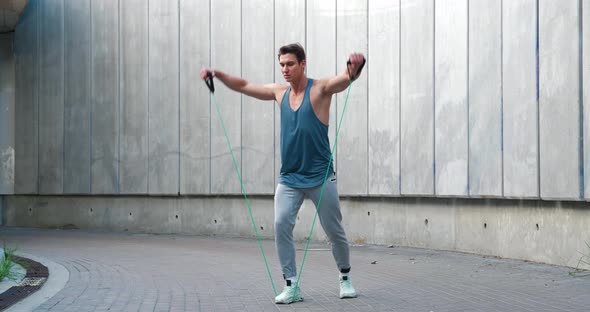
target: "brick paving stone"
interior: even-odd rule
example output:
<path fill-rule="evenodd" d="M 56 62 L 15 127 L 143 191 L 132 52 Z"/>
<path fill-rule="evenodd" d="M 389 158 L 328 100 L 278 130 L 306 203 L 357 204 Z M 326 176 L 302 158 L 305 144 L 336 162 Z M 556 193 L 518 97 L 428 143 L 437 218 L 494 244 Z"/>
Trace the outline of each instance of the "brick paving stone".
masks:
<path fill-rule="evenodd" d="M 394 311 L 438 312 L 451 311 L 587 311 L 590 304 L 590 278 L 573 278 L 567 274 L 572 269 L 549 265 L 461 253 L 412 248 L 375 246 L 351 246 L 352 281 L 359 294 L 359 298 L 343 300 L 338 298 L 338 274 L 331 254 L 324 243 L 312 243 L 314 250 L 308 253 L 300 285 L 305 298 L 303 302 L 287 305 L 275 305 L 273 291 L 256 241 L 252 239 L 175 235 L 154 235 L 76 230 L 57 230 L 10 228 L 2 227 L 0 233 L 8 246 L 18 246 L 18 251 L 43 257 L 63 265 L 70 273 L 69 280 L 61 291 L 38 307 L 35 312 L 63 311 L 90 312 L 115 311 Z M 283 288 L 278 262 L 272 241 L 263 241 L 277 291 Z M 303 253 L 304 243 L 299 243 L 298 247 L 299 265 Z"/>

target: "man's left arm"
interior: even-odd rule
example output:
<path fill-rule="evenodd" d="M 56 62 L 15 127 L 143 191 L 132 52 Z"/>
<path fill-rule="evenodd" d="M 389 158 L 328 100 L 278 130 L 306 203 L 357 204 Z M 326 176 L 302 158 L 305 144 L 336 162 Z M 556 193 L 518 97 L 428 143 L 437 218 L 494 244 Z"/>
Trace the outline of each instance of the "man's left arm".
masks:
<path fill-rule="evenodd" d="M 336 76 L 329 78 L 325 79 L 325 83 L 323 87 L 324 93 L 332 94 L 340 92 L 344 90 L 349 86 L 350 82 L 356 80 L 360 75 L 363 68 L 365 61 L 365 56 L 361 53 L 352 53 L 349 58 L 349 62 L 347 62 L 347 68 L 340 74 Z"/>

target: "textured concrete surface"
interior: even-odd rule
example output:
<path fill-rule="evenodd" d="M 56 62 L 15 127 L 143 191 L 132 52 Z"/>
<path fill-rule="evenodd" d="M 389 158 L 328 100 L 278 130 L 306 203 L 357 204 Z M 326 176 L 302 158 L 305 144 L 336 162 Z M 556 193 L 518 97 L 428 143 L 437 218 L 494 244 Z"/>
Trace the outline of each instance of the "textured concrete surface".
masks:
<path fill-rule="evenodd" d="M 502 2 L 494 1 L 469 1 L 469 8 L 468 43 L 469 53 L 469 71 L 468 75 L 469 81 L 468 95 L 469 111 L 469 196 L 492 196 L 499 197 L 503 195 L 502 130 L 502 13 Z"/>
<path fill-rule="evenodd" d="M 199 75 L 201 66 L 209 65 L 209 46 L 202 43 L 210 41 L 210 33 L 202 31 L 210 26 L 210 1 L 205 0 L 197 1 L 182 1 L 180 15 L 180 134 L 180 192 L 186 194 L 208 193 L 210 189 L 210 126 L 209 122 L 212 111 L 210 111 L 209 92 L 208 88 L 202 88 L 203 82 Z M 129 5 L 129 14 L 135 14 L 134 5 Z M 145 1 L 140 0 L 140 5 L 148 5 Z M 134 52 L 129 50 L 129 57 L 133 57 Z M 139 13 L 137 16 L 143 18 L 146 24 L 147 20 Z M 129 27 L 129 34 L 133 35 L 133 29 Z M 135 170 L 129 170 L 130 174 Z"/>
<path fill-rule="evenodd" d="M 107 0 L 91 4 L 92 70 L 92 84 L 90 100 L 92 104 L 90 141 L 91 139 L 91 194 L 111 194 L 119 192 L 119 127 L 119 99 L 120 45 L 119 31 L 112 31 L 119 28 L 119 15 L 113 13 L 119 11 L 119 2 L 115 0 Z M 159 58 L 165 58 L 168 62 L 166 68 L 171 71 L 178 72 L 173 59 L 165 55 L 158 54 L 158 48 L 150 47 L 152 54 Z M 165 101 L 160 99 L 158 91 L 162 84 L 154 84 L 151 89 L 157 94 L 150 94 L 150 98 L 154 98 L 163 105 Z M 165 28 L 158 24 L 158 20 L 154 18 L 155 29 Z M 160 134 L 168 132 L 167 128 L 162 127 L 158 130 Z M 171 30 L 167 29 L 171 38 L 177 38 Z M 153 124 L 158 125 L 159 117 L 151 120 Z M 167 49 L 174 51 L 174 45 L 170 44 Z M 172 129 L 175 124 L 169 121 L 169 125 Z M 169 144 L 173 144 L 178 141 L 170 140 Z M 159 75 L 166 75 L 154 69 Z M 173 115 L 172 110 L 166 116 Z M 167 96 L 173 101 L 173 96 Z M 139 55 L 142 51 L 136 51 Z M 174 94 L 177 94 L 177 87 Z M 168 183 L 173 187 L 173 183 Z"/>
<path fill-rule="evenodd" d="M 407 195 L 434 195 L 434 156 L 434 110 L 433 105 L 434 77 L 433 72 L 434 64 L 434 2 L 425 0 L 415 1 L 403 0 L 401 4 L 403 8 L 401 22 L 401 34 L 400 38 L 401 54 L 400 63 L 401 91 L 400 95 L 401 115 L 401 193 Z"/>
<path fill-rule="evenodd" d="M 436 163 L 435 180 L 435 191 L 437 196 L 466 196 L 468 192 L 468 135 L 468 128 L 469 120 L 467 96 L 468 78 L 468 1 L 438 0 L 435 4 L 435 36 L 434 78 L 435 158 Z"/>
<path fill-rule="evenodd" d="M 148 108 L 148 79 L 148 6 L 148 2 L 139 0 L 133 1 L 124 1 L 120 3 L 120 36 L 121 40 L 120 51 L 121 62 L 120 66 L 121 74 L 120 81 L 121 85 L 120 94 L 120 115 L 119 179 L 120 183 L 119 188 L 120 192 L 126 194 L 146 194 L 148 190 Z"/>
<path fill-rule="evenodd" d="M 126 1 L 120 4 L 110 0 L 91 5 L 89 1 L 30 1 L 15 30 L 16 97 L 15 114 L 15 193 L 66 194 L 121 194 L 184 195 L 237 194 L 241 191 L 216 110 L 197 71 L 207 65 L 259 83 L 284 83 L 275 57 L 279 46 L 298 41 L 308 50 L 307 74 L 317 79 L 343 72 L 348 54 L 356 50 L 369 56 L 365 72 L 352 88 L 334 160 L 343 196 L 387 196 L 494 197 L 581 200 L 590 173 L 587 151 L 588 98 L 580 84 L 587 84 L 587 25 L 588 5 L 584 1 L 568 0 L 559 5 L 532 0 L 508 1 L 501 6 L 494 0 L 434 2 L 430 0 L 375 1 L 357 0 L 320 2 L 255 0 L 239 7 L 232 1 Z M 239 95 L 218 84 L 216 94 L 236 159 L 248 192 L 272 196 L 280 166 L 277 106 Z M 344 92 L 334 96 L 330 122 L 330 138 L 333 144 L 345 96 Z"/>
<path fill-rule="evenodd" d="M 582 53 L 582 94 L 582 101 L 584 105 L 583 110 L 583 123 L 584 127 L 583 131 L 583 143 L 585 147 L 590 146 L 590 54 L 586 53 Z M 590 5 L 587 3 L 583 3 L 582 8 L 582 51 L 590 51 Z M 584 162 L 584 172 L 590 172 L 590 149 L 586 148 L 583 150 Z M 590 198 L 590 181 L 585 181 L 585 198 Z"/>
<path fill-rule="evenodd" d="M 369 82 L 368 87 L 368 171 L 369 195 L 400 195 L 400 189 L 400 89 L 400 10 L 391 9 L 391 0 L 370 0 L 368 4 L 369 15 L 368 20 L 368 56 L 369 64 L 365 73 Z M 369 70 L 374 63 L 381 67 L 389 70 Z M 389 31 L 381 31 L 385 28 Z"/>
<path fill-rule="evenodd" d="M 64 97 L 64 193 L 85 194 L 91 193 L 91 154 L 92 140 L 90 140 L 92 128 L 92 97 L 91 92 L 93 75 L 91 75 L 94 69 L 91 63 L 91 25 L 85 21 L 91 20 L 91 4 L 89 0 L 83 1 L 72 1 L 64 2 L 64 38 L 65 42 L 64 57 L 65 84 Z M 102 69 L 101 65 L 96 66 Z M 95 23 L 94 27 L 99 26 Z"/>
<path fill-rule="evenodd" d="M 590 53 L 583 53 L 583 51 L 590 52 L 590 6 L 587 2 L 582 4 L 582 63 L 582 101 L 584 104 L 584 114 L 583 118 L 584 128 L 584 146 L 590 146 Z M 585 148 L 583 153 L 584 159 L 584 172 L 590 172 L 590 149 Z M 590 198 L 590 179 L 585 177 L 584 189 L 585 198 Z"/>
<path fill-rule="evenodd" d="M 368 117 L 367 101 L 368 97 L 368 66 L 365 66 L 362 74 L 353 84 L 349 92 L 345 90 L 335 96 L 337 100 L 337 117 L 338 124 L 330 124 L 331 127 L 336 128 L 342 122 L 337 145 L 338 154 L 336 155 L 337 163 L 335 170 L 340 173 L 338 183 L 340 192 L 356 196 L 362 196 L 368 194 Z M 368 22 L 367 13 L 368 5 L 366 0 L 359 0 L 355 1 L 343 1 L 336 4 L 336 68 L 338 75 L 346 69 L 346 62 L 351 52 L 359 52 L 367 56 L 368 48 Z M 342 115 L 347 95 L 348 99 L 345 115 Z"/>
<path fill-rule="evenodd" d="M 14 33 L 8 33 L 6 34 L 0 33 L 0 194 L 14 194 L 15 158 L 15 69 L 14 46 Z"/>
<path fill-rule="evenodd" d="M 558 3 L 549 1 L 540 1 L 538 21 L 539 29 L 538 48 L 539 66 L 539 126 L 540 196 L 545 199 L 583 198 L 583 177 L 580 172 L 583 168 L 581 153 L 584 149 L 580 132 L 582 126 L 581 117 L 583 115 L 581 85 L 581 42 L 580 33 L 582 19 L 581 2 L 573 0 Z"/>
<path fill-rule="evenodd" d="M 212 22 L 210 26 L 210 62 L 211 67 L 236 75 L 242 71 L 242 58 L 241 7 L 231 0 L 211 1 L 211 16 Z M 217 115 L 217 110 L 213 101 L 211 101 L 211 117 L 210 121 L 211 133 L 210 140 L 211 144 L 210 155 L 211 162 L 210 169 L 210 192 L 224 194 L 240 194 L 241 189 L 235 171 L 223 128 Z M 215 93 L 219 105 L 219 109 L 224 122 L 226 132 L 231 144 L 238 168 L 243 168 L 241 159 L 242 135 L 245 129 L 241 129 L 242 105 L 242 98 L 240 94 L 221 86 L 220 82 L 216 80 L 218 87 Z M 204 84 L 200 83 L 201 87 L 205 88 Z M 202 101 L 208 99 L 196 99 Z M 273 108 L 269 105 L 269 110 Z"/>
<path fill-rule="evenodd" d="M 274 180 L 275 176 L 274 169 L 275 148 L 274 143 L 274 110 L 277 105 L 275 101 L 262 101 L 246 96 L 242 96 L 243 109 L 241 118 L 242 132 L 242 163 L 247 165 L 242 167 L 242 177 L 245 189 L 253 193 L 264 193 L 269 194 L 273 193 L 276 186 Z M 273 81 L 275 64 L 278 67 L 273 41 L 268 39 L 273 37 L 274 9 L 274 0 L 257 0 L 253 1 L 243 2 L 242 11 L 242 74 L 253 82 L 260 84 L 267 84 Z M 224 105 L 233 105 L 233 103 L 224 103 Z M 281 77 L 280 81 L 285 81 Z"/>
<path fill-rule="evenodd" d="M 560 265 L 575 266 L 582 252 L 587 249 L 585 242 L 590 242 L 588 208 L 585 203 L 500 200 L 471 200 L 411 198 L 373 199 L 343 198 L 341 202 L 344 225 L 351 240 L 356 243 L 391 244 L 447 250 L 456 250 L 503 257 L 529 260 Z M 82 229 L 143 232 L 154 233 L 183 233 L 203 235 L 228 235 L 252 238 L 253 230 L 248 210 L 242 197 L 112 197 L 6 196 L 3 216 L 5 225 L 14 226 L 56 228 L 73 225 Z M 249 197 L 252 214 L 261 237 L 274 238 L 274 204 L 271 197 Z M 315 209 L 312 202 L 306 199 L 302 206 L 294 233 L 297 239 L 308 237 Z M 317 223 L 312 240 L 325 241 L 326 237 Z"/>
<path fill-rule="evenodd" d="M 539 194 L 538 125 L 537 78 L 536 80 L 537 60 L 536 2 L 529 0 L 524 1 L 504 1 L 502 8 L 502 36 L 503 114 L 503 184 L 505 197 L 537 198 Z"/>
<path fill-rule="evenodd" d="M 23 194 L 38 193 L 38 183 L 39 123 L 39 90 L 38 86 L 40 81 L 39 68 L 40 59 L 39 54 L 39 39 L 40 5 L 33 5 L 24 12 L 15 32 L 15 53 L 17 61 L 15 67 L 16 87 L 15 128 L 15 134 L 18 139 L 15 140 L 15 192 Z M 26 88 L 19 86 L 31 86 Z"/>
<path fill-rule="evenodd" d="M 17 245 L 20 251 L 46 258 L 65 267 L 69 273 L 69 279 L 61 291 L 32 311 L 54 311 L 427 311 L 582 311 L 587 309 L 590 299 L 587 295 L 590 290 L 590 278 L 575 278 L 568 275 L 570 269 L 519 261 L 484 257 L 467 254 L 397 247 L 353 246 L 351 252 L 353 269 L 352 280 L 359 294 L 357 299 L 342 300 L 338 298 L 338 274 L 327 245 L 312 245 L 307 257 L 300 285 L 306 301 L 290 305 L 275 305 L 272 300 L 274 295 L 256 240 L 176 235 L 155 235 L 94 232 L 74 230 L 40 230 L 0 227 L 0 233 L 9 245 Z M 282 289 L 278 265 L 272 241 L 262 241 L 277 289 Z M 298 256 L 302 255 L 301 242 L 298 246 Z"/>
<path fill-rule="evenodd" d="M 37 74 L 39 78 L 39 98 L 38 102 L 39 116 L 37 121 L 39 125 L 38 143 L 39 193 L 44 194 L 63 194 L 64 152 L 64 74 L 64 48 L 64 35 L 63 31 L 64 11 L 64 1 L 39 1 L 38 7 L 40 14 L 39 25 L 39 68 Z M 27 7 L 32 9 L 32 5 Z"/>

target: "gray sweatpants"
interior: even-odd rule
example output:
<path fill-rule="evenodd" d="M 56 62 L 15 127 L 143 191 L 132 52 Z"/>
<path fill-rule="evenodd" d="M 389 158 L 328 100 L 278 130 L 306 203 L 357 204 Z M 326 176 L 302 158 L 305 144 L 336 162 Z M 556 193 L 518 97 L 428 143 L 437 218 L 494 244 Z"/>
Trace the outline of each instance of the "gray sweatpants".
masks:
<path fill-rule="evenodd" d="M 293 238 L 293 230 L 295 225 L 298 212 L 305 198 L 311 199 L 317 208 L 319 198 L 322 186 L 311 188 L 293 188 L 282 184 L 278 184 L 275 195 L 275 233 L 276 247 L 283 273 L 285 278 L 297 277 L 295 246 Z M 322 197 L 318 214 L 321 224 L 324 230 L 332 244 L 332 253 L 339 270 L 350 268 L 349 253 L 349 247 L 345 232 L 341 223 L 342 217 L 340 206 L 336 180 L 334 175 L 327 180 Z"/>

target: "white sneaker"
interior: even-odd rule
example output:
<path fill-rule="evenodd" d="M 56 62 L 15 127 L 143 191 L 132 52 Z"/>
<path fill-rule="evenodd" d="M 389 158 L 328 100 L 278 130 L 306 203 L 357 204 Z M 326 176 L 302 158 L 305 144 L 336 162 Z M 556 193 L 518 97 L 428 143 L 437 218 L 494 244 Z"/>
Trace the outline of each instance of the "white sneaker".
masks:
<path fill-rule="evenodd" d="M 282 293 L 275 297 L 275 303 L 280 304 L 289 304 L 294 302 L 303 301 L 303 298 L 300 293 L 300 288 L 299 290 L 298 286 L 296 290 L 296 285 L 291 285 L 290 281 L 289 281 L 287 286 L 285 286 Z"/>
<path fill-rule="evenodd" d="M 350 278 L 350 276 L 341 276 L 340 279 L 340 297 L 341 299 L 346 298 L 356 298 L 357 296 L 356 292 L 352 285 Z"/>

